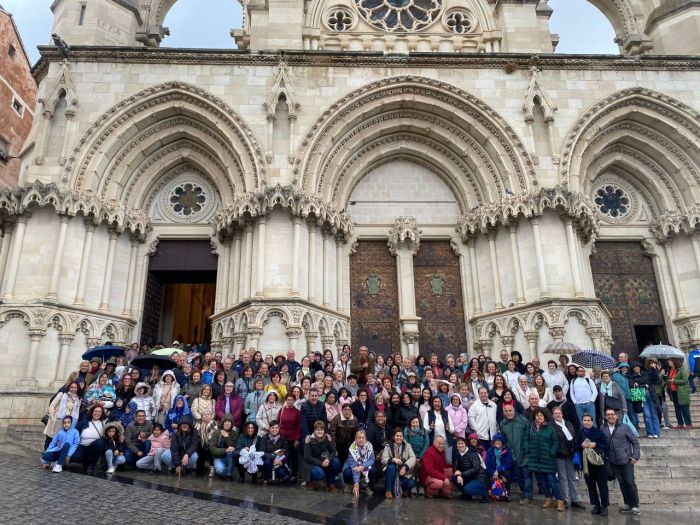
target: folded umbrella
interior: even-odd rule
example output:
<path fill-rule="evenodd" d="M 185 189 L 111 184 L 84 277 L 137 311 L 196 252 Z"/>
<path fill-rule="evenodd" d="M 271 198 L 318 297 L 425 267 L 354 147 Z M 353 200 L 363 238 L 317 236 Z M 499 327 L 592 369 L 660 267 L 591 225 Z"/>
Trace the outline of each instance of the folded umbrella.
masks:
<path fill-rule="evenodd" d="M 573 354 L 572 359 L 573 363 L 587 368 L 600 367 L 604 369 L 609 369 L 613 368 L 616 362 L 611 356 L 599 351 L 590 349 L 585 349 Z"/>
<path fill-rule="evenodd" d="M 546 346 L 543 353 L 549 353 L 559 355 L 573 354 L 581 350 L 578 346 L 572 343 L 563 341 L 555 341 Z"/>
<path fill-rule="evenodd" d="M 644 349 L 644 350 L 640 355 L 641 358 L 652 358 L 661 359 L 676 358 L 683 359 L 686 357 L 684 351 L 669 345 L 659 344 L 657 345 L 652 345 Z"/>
<path fill-rule="evenodd" d="M 113 357 L 120 357 L 125 356 L 125 351 L 123 347 L 111 345 L 102 345 L 91 348 L 82 354 L 82 359 L 89 361 L 96 357 L 102 358 L 103 362 Z"/>
<path fill-rule="evenodd" d="M 149 355 L 138 356 L 131 361 L 131 366 L 143 369 L 150 369 L 155 365 L 159 367 L 161 371 L 175 368 L 177 365 L 170 357 L 149 354 Z"/>

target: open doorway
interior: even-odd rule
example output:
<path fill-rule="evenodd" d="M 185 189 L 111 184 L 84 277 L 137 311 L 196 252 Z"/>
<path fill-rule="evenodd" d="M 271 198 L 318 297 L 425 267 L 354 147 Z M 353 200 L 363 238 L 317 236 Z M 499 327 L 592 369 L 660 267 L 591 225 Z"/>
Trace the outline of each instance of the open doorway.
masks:
<path fill-rule="evenodd" d="M 662 343 L 668 343 L 664 326 L 658 325 L 634 325 L 635 336 L 639 353 L 646 347 L 650 345 Z"/>
<path fill-rule="evenodd" d="M 216 285 L 217 258 L 211 251 L 209 240 L 169 240 L 159 242 L 156 254 L 150 259 L 141 337 L 141 342 L 149 345 L 162 344 L 169 346 L 175 339 L 184 344 L 207 342 L 211 339 L 211 325 L 210 318 L 214 312 Z"/>

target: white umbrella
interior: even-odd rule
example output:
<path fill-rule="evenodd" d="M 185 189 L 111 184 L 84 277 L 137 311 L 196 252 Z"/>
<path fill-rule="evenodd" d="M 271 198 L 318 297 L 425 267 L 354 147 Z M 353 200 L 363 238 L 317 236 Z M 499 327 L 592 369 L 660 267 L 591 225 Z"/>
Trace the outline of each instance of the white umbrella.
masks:
<path fill-rule="evenodd" d="M 649 346 L 643 350 L 639 357 L 646 358 L 650 358 L 663 359 L 674 358 L 685 359 L 685 353 L 679 349 L 669 345 L 659 344 Z"/>
<path fill-rule="evenodd" d="M 558 355 L 573 354 L 581 350 L 577 345 L 572 343 L 563 341 L 556 341 L 549 344 L 544 350 L 545 353 L 557 354 Z"/>

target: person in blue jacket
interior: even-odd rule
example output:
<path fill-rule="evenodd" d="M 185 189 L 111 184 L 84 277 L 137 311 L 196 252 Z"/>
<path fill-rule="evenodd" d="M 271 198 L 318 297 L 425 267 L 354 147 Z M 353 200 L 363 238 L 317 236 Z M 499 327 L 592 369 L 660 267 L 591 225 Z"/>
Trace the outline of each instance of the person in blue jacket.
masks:
<path fill-rule="evenodd" d="M 512 456 L 510 452 L 506 447 L 506 439 L 503 434 L 497 433 L 492 438 L 492 446 L 487 452 L 485 461 L 487 473 L 491 481 L 495 481 L 499 478 L 508 492 L 510 492 L 510 481 L 513 468 Z"/>
<path fill-rule="evenodd" d="M 53 463 L 52 472 L 57 473 L 62 472 L 62 466 L 70 461 L 70 459 L 74 454 L 78 447 L 80 442 L 80 437 L 79 433 L 74 427 L 74 422 L 72 416 L 65 416 L 62 421 L 62 428 L 53 438 L 41 458 L 42 463 L 47 470 Z"/>
<path fill-rule="evenodd" d="M 697 388 L 695 384 L 695 378 L 700 379 L 700 349 L 693 349 L 689 354 L 688 361 L 689 359 L 689 366 L 690 372 L 689 377 L 689 381 L 692 393 L 697 393 Z"/>

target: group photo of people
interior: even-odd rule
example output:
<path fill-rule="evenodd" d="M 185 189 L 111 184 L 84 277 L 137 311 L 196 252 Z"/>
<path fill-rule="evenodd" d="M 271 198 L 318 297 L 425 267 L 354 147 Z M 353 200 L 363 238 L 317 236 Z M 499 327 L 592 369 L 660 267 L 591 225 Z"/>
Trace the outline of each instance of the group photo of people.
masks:
<path fill-rule="evenodd" d="M 346 344 L 336 357 L 330 350 L 297 357 L 293 350 L 275 356 L 250 348 L 236 357 L 195 344 L 183 346 L 176 340 L 170 349 L 133 345 L 106 359 L 97 356 L 83 360 L 52 399 L 44 420 L 46 443 L 40 464 L 58 474 L 67 466 L 88 474 L 134 469 L 158 476 L 206 476 L 228 482 L 273 485 L 300 485 L 310 490 L 345 491 L 388 498 L 416 497 L 511 502 L 533 506 L 539 493 L 538 506 L 555 511 L 587 510 L 605 517 L 610 506 L 609 481 L 616 480 L 624 503 L 619 512 L 640 514 L 634 467 L 641 459 L 640 439 L 662 439 L 664 433 L 692 429 L 689 406 L 694 377 L 679 358 L 632 361 L 622 352 L 609 368 L 587 368 L 564 355 L 542 364 L 536 357 L 526 363 L 518 351 L 493 356 L 456 354 L 422 356 L 383 355 L 361 345 L 355 352 Z M 588 494 L 583 494 L 577 481 L 583 477 Z M 676 422 L 668 416 L 672 405 Z"/>

